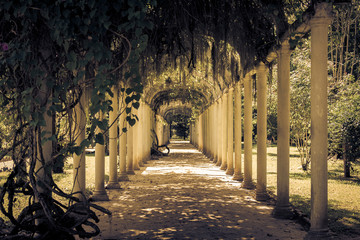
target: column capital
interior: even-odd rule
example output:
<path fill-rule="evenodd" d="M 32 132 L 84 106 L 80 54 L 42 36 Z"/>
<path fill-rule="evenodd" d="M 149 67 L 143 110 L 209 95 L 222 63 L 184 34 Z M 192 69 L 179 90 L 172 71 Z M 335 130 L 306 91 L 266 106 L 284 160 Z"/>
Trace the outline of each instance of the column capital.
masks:
<path fill-rule="evenodd" d="M 290 48 L 289 40 L 288 39 L 286 40 L 281 43 L 281 48 L 277 51 L 281 54 L 290 54 L 291 51 Z"/>
<path fill-rule="evenodd" d="M 261 73 L 265 73 L 266 75 L 266 73 L 268 69 L 268 68 L 265 63 L 261 62 L 260 61 L 256 68 L 256 72 L 257 74 Z"/>
<path fill-rule="evenodd" d="M 311 27 L 315 27 L 319 25 L 328 25 L 331 23 L 332 19 L 332 5 L 328 3 L 324 2 L 320 3 L 315 6 L 315 13 L 313 17 L 312 17 L 310 21 L 310 25 Z"/>

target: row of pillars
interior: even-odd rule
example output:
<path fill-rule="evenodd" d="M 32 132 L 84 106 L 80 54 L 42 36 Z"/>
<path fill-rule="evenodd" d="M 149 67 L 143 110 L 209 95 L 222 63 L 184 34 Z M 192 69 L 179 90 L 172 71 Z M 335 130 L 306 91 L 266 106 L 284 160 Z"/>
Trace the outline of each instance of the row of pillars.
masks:
<path fill-rule="evenodd" d="M 155 116 L 149 105 L 141 102 L 138 109 L 132 108 L 131 113 L 137 116 L 138 120 L 134 126 L 130 126 L 125 117 L 130 116 L 125 112 L 125 108 L 130 106 L 125 104 L 125 93 L 119 91 L 117 87 L 113 88 L 112 106 L 113 110 L 109 112 L 109 140 L 108 144 L 109 148 L 109 180 L 106 188 L 111 189 L 116 189 L 120 188 L 119 181 L 129 181 L 128 175 L 133 175 L 146 161 L 150 159 L 152 142 L 151 133 L 152 129 L 155 129 Z M 105 145 L 97 143 L 95 146 L 95 189 L 92 198 L 95 201 L 104 201 L 109 199 L 105 190 Z M 74 195 L 83 201 L 85 198 L 86 181 L 85 166 L 85 151 L 79 155 L 73 154 Z M 74 136 L 76 139 L 76 145 L 80 145 L 85 138 L 86 114 L 87 103 L 85 94 L 82 94 L 79 104 L 75 107 L 74 126 Z M 103 119 L 103 114 L 99 112 L 99 120 Z M 95 133 L 104 133 L 98 128 Z"/>
<path fill-rule="evenodd" d="M 267 66 L 261 62 L 254 71 L 247 74 L 243 80 L 243 86 L 239 82 L 225 91 L 223 95 L 203 112 L 199 116 L 191 126 L 190 136 L 191 143 L 196 146 L 218 166 L 228 174 L 233 175 L 233 179 L 243 181 L 242 188 L 253 188 L 252 167 L 252 148 L 253 144 L 252 127 L 252 76 L 256 72 L 257 95 L 257 166 L 256 199 L 262 201 L 268 199 L 267 188 L 267 149 L 266 145 L 267 135 Z M 311 32 L 311 228 L 306 238 L 311 239 L 327 238 L 328 234 L 327 213 L 328 204 L 327 195 L 327 77 L 327 61 L 328 29 L 331 19 L 328 13 L 328 5 L 324 4 L 318 8 L 317 12 L 310 22 Z M 277 201 L 274 213 L 274 217 L 289 218 L 293 215 L 289 202 L 289 158 L 290 124 L 290 50 L 289 41 L 284 41 L 281 48 L 277 53 L 278 59 L 278 120 L 277 165 Z M 241 92 L 242 88 L 244 93 L 244 117 L 243 120 L 241 110 L 242 103 Z M 241 153 L 244 149 L 244 168 L 242 172 L 241 164 Z M 244 128 L 244 146 L 242 149 L 242 120 Z"/>
<path fill-rule="evenodd" d="M 155 129 L 156 135 L 158 139 L 158 144 L 159 146 L 167 144 L 170 142 L 170 124 L 166 122 L 164 118 L 162 116 L 158 115 L 156 115 L 156 120 Z"/>
<path fill-rule="evenodd" d="M 252 176 L 252 81 L 252 77 L 250 73 L 245 76 L 244 82 L 244 86 L 239 82 L 229 89 L 213 104 L 203 112 L 191 127 L 190 131 L 191 135 L 191 142 L 196 146 L 218 166 L 229 175 L 233 175 L 234 180 L 243 181 L 242 187 L 250 189 L 254 188 Z M 265 200 L 268 198 L 266 190 L 266 106 L 266 85 L 267 69 L 265 64 L 261 63 L 256 71 L 257 88 L 258 92 L 257 106 L 258 110 L 257 115 L 257 149 L 257 173 L 256 196 L 257 200 Z M 242 95 L 241 91 L 244 87 L 244 171 L 242 171 Z"/>

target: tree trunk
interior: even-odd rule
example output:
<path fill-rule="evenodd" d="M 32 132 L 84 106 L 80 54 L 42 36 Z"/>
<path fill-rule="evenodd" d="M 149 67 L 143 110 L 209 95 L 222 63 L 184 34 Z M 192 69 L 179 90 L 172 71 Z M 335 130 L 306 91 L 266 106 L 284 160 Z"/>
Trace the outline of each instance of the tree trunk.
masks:
<path fill-rule="evenodd" d="M 347 151 L 348 147 L 346 143 L 344 143 L 344 151 L 343 155 L 344 169 L 344 177 L 347 178 L 351 177 L 350 173 L 350 169 L 351 163 L 348 158 L 347 153 Z"/>

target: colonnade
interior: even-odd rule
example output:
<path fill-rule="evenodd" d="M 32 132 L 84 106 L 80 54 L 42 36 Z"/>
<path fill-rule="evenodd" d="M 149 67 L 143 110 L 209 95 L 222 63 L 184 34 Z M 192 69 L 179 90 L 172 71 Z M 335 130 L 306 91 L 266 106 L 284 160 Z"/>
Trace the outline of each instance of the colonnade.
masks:
<path fill-rule="evenodd" d="M 159 146 L 164 145 L 169 143 L 170 139 L 170 126 L 161 115 L 156 115 L 155 130 L 156 135 L 158 139 L 158 144 Z"/>
<path fill-rule="evenodd" d="M 223 170 L 237 180 L 243 181 L 242 188 L 253 188 L 252 163 L 253 130 L 252 125 L 252 90 L 253 76 L 256 80 L 257 90 L 257 166 L 256 199 L 262 201 L 268 198 L 266 186 L 267 171 L 266 132 L 267 127 L 266 123 L 267 115 L 266 91 L 267 68 L 261 61 L 256 68 L 246 74 L 241 81 L 236 83 L 223 92 L 222 96 L 205 109 L 191 125 L 190 134 L 190 141 Z M 310 22 L 311 36 L 311 162 L 311 228 L 307 236 L 308 239 L 315 239 L 326 238 L 328 233 L 327 216 L 327 110 L 327 55 L 328 27 L 331 21 L 329 5 L 325 3 L 317 6 L 316 12 Z M 278 63 L 278 121 L 277 166 L 277 201 L 273 216 L 280 218 L 288 218 L 293 216 L 289 202 L 289 157 L 290 123 L 290 50 L 289 39 L 285 39 L 277 53 Z M 244 118 L 241 120 L 241 89 L 243 89 L 244 99 Z M 244 130 L 244 148 L 241 147 L 242 139 L 241 122 L 243 122 Z M 242 172 L 241 150 L 244 150 L 244 167 Z"/>
<path fill-rule="evenodd" d="M 247 189 L 256 188 L 256 200 L 263 201 L 268 198 L 267 189 L 267 150 L 266 145 L 267 135 L 266 131 L 267 127 L 267 65 L 261 61 L 255 69 L 247 72 L 240 81 L 227 88 L 219 98 L 206 108 L 190 126 L 190 141 L 204 153 L 215 164 L 236 180 L 243 181 L 242 187 Z M 327 33 L 331 18 L 326 4 L 321 4 L 310 22 L 311 32 L 311 127 L 312 134 L 311 149 L 311 197 L 311 228 L 307 238 L 320 238 L 326 235 L 328 231 L 327 220 L 327 70 Z M 156 115 L 146 103 L 142 102 L 139 108 L 131 113 L 138 115 L 139 120 L 134 126 L 130 126 L 126 120 L 124 97 L 115 87 L 112 99 L 113 107 L 109 117 L 111 126 L 109 130 L 109 179 L 108 188 L 119 188 L 119 181 L 124 181 L 150 158 L 152 142 L 152 132 L 155 131 L 160 145 L 166 144 L 170 138 L 170 127 L 162 117 Z M 281 218 L 287 218 L 292 216 L 289 200 L 289 183 L 290 89 L 290 48 L 289 39 L 283 39 L 281 49 L 277 51 L 278 67 L 278 115 L 277 176 L 277 201 L 273 216 Z M 96 144 L 95 157 L 96 166 L 94 200 L 107 200 L 104 177 L 105 171 L 105 158 L 104 145 Z M 74 191 L 80 199 L 84 197 L 86 182 L 85 177 L 85 151 L 78 155 L 74 154 Z M 85 138 L 86 112 L 85 97 L 83 95 L 75 108 L 74 129 L 78 146 Z M 255 185 L 252 174 L 253 154 L 253 130 L 252 125 L 253 85 L 255 79 L 257 88 L 257 174 Z M 123 111 L 118 119 L 119 111 Z M 97 129 L 98 134 L 103 130 Z M 128 129 L 125 133 L 122 128 Z M 242 104 L 244 110 L 242 114 Z"/>
<path fill-rule="evenodd" d="M 135 170 L 139 170 L 141 166 L 149 160 L 151 155 L 152 138 L 151 133 L 155 127 L 155 115 L 149 105 L 141 101 L 138 108 L 125 104 L 125 93 L 119 91 L 117 86 L 112 89 L 113 95 L 111 98 L 112 104 L 111 106 L 113 110 L 109 112 L 109 128 L 108 130 L 109 140 L 108 144 L 109 148 L 109 180 L 106 186 L 109 189 L 120 189 L 119 181 L 129 181 L 128 175 L 135 174 Z M 104 201 L 109 199 L 105 190 L 105 144 L 95 143 L 95 189 L 91 198 L 95 201 Z M 73 156 L 74 162 L 73 166 L 74 186 L 73 194 L 81 200 L 85 199 L 86 180 L 85 167 L 86 161 L 85 150 L 80 155 L 74 154 Z M 74 113 L 74 128 L 73 132 L 76 140 L 76 144 L 80 145 L 85 138 L 86 114 L 86 108 L 87 106 L 85 94 L 83 94 L 78 104 L 76 105 Z M 129 123 L 125 118 L 131 115 L 136 115 L 137 122 L 131 127 Z M 126 107 L 132 107 L 130 115 L 125 112 Z M 100 112 L 98 117 L 101 121 L 105 116 Z M 96 134 L 105 132 L 97 127 Z"/>

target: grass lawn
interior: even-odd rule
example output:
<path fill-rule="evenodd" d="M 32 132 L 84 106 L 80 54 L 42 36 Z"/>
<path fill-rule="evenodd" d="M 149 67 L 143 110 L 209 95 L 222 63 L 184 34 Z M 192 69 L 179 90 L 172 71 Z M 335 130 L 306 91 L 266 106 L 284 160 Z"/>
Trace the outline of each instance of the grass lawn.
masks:
<path fill-rule="evenodd" d="M 342 176 L 342 161 L 335 161 L 329 160 L 328 164 L 329 172 L 328 188 L 329 210 L 329 226 L 331 230 L 338 233 L 347 234 L 356 233 L 360 235 L 360 164 L 354 165 L 353 179 L 344 179 Z M 292 205 L 306 215 L 310 216 L 310 199 L 311 177 L 310 173 L 304 172 L 301 168 L 300 162 L 296 148 L 291 147 L 290 157 L 290 200 Z M 276 194 L 276 146 L 273 145 L 268 147 L 267 169 L 268 173 L 267 178 L 268 189 L 272 194 Z M 73 182 L 72 171 L 72 166 L 71 159 L 65 164 L 65 173 L 61 174 L 54 174 L 54 179 L 59 186 L 66 192 L 71 192 Z M 94 154 L 88 154 L 86 158 L 86 174 L 87 194 L 91 194 L 94 189 L 95 175 L 95 163 Z M 21 195 L 15 204 L 15 211 L 18 211 L 27 205 L 28 200 Z M 256 182 L 256 146 L 253 147 L 253 177 Z M 9 172 L 0 172 L 0 186 L 3 185 Z M 106 157 L 105 178 L 107 182 L 109 173 L 108 164 L 108 157 Z M 0 217 L 5 218 L 1 212 Z M 15 212 L 16 216 L 20 212 Z"/>
<path fill-rule="evenodd" d="M 353 178 L 349 179 L 343 178 L 343 168 L 342 161 L 328 160 L 328 186 L 329 214 L 329 226 L 332 231 L 344 234 L 348 234 L 355 233 L 360 235 L 360 163 L 358 162 L 354 167 Z M 311 176 L 310 172 L 305 172 L 301 169 L 301 165 L 298 153 L 295 147 L 290 147 L 290 201 L 292 205 L 306 215 L 310 216 L 311 182 Z M 268 189 L 272 194 L 276 195 L 277 171 L 277 164 L 276 157 L 277 149 L 275 145 L 267 147 L 268 158 L 267 159 L 267 181 Z M 256 146 L 253 147 L 253 175 L 256 180 Z"/>

